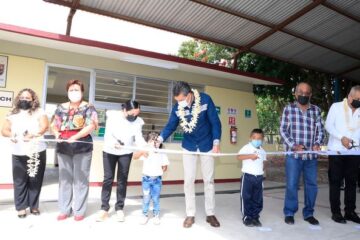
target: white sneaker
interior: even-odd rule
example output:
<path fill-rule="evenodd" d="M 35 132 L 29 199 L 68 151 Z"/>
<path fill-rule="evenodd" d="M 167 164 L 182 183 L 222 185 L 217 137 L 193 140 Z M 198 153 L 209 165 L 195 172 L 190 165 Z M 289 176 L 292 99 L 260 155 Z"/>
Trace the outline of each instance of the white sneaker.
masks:
<path fill-rule="evenodd" d="M 96 222 L 103 222 L 108 219 L 109 215 L 107 211 L 104 210 L 100 210 L 97 217 Z"/>
<path fill-rule="evenodd" d="M 125 217 L 124 212 L 123 210 L 119 210 L 117 211 L 116 212 L 116 218 L 118 222 L 124 222 L 125 221 Z"/>
<path fill-rule="evenodd" d="M 159 215 L 156 215 L 155 217 L 154 215 L 153 222 L 155 225 L 159 225 L 161 222 Z"/>
<path fill-rule="evenodd" d="M 149 219 L 149 217 L 145 215 L 142 215 L 140 222 L 141 225 L 146 225 L 148 223 Z"/>

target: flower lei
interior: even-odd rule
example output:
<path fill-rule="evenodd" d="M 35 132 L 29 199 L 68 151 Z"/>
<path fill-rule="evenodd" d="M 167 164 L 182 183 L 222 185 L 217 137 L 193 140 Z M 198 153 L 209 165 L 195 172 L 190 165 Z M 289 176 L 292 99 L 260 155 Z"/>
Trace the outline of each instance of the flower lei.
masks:
<path fill-rule="evenodd" d="M 359 129 L 360 125 L 360 121 L 358 121 L 357 125 L 355 127 L 351 127 L 348 111 L 349 111 L 349 108 L 348 103 L 346 97 L 343 101 L 343 105 L 345 114 L 345 120 L 346 126 L 348 129 L 348 130 L 352 132 L 358 129 Z"/>
<path fill-rule="evenodd" d="M 37 175 L 39 164 L 40 166 L 40 160 L 39 158 L 40 156 L 37 150 L 38 150 L 38 142 L 33 140 L 28 144 L 30 144 L 27 156 L 30 158 L 27 161 L 27 168 L 28 166 L 27 172 L 29 176 L 30 177 L 34 177 Z"/>
<path fill-rule="evenodd" d="M 194 105 L 192 109 L 191 114 L 192 117 L 189 123 L 185 117 L 185 111 L 184 107 L 182 107 L 178 106 L 178 112 L 181 123 L 180 124 L 185 133 L 191 133 L 194 129 L 196 127 L 200 112 L 201 112 L 201 104 L 200 106 L 201 98 L 199 93 L 196 89 L 192 89 L 192 90 L 194 94 Z"/>

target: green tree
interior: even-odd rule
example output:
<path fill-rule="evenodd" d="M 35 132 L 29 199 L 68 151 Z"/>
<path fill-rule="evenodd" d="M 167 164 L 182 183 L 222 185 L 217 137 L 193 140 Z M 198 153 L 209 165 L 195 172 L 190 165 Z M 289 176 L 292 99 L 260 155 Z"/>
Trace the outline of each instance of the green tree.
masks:
<path fill-rule="evenodd" d="M 244 53 L 238 57 L 237 69 L 246 72 L 251 72 L 270 77 L 281 79 L 285 82 L 283 85 L 254 85 L 254 93 L 256 97 L 257 111 L 260 127 L 264 129 L 267 133 L 277 133 L 279 128 L 279 122 L 280 116 L 285 105 L 294 100 L 294 89 L 298 82 L 307 82 L 313 87 L 313 93 L 312 102 L 322 108 L 325 116 L 328 109 L 333 101 L 334 81 L 330 75 L 311 70 L 305 69 L 293 64 L 280 61 L 267 57 L 258 55 L 253 53 Z M 237 50 L 233 48 L 224 46 L 217 44 L 195 39 L 184 42 L 179 49 L 178 56 L 190 59 L 216 64 L 222 64 L 224 60 L 227 66 L 231 67 L 233 58 Z M 341 88 L 344 94 L 348 90 L 351 82 L 341 82 Z"/>

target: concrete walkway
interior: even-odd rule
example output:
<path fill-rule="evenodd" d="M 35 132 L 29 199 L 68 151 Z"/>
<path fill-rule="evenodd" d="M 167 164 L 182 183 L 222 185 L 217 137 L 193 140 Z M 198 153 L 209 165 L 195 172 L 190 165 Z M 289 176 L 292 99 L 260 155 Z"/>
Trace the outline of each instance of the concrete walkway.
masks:
<path fill-rule="evenodd" d="M 287 239 L 298 240 L 345 239 L 360 239 L 360 225 L 349 222 L 344 225 L 337 224 L 330 219 L 331 214 L 329 208 L 327 184 L 319 186 L 319 192 L 316 209 L 316 216 L 320 222 L 320 227 L 313 227 L 303 221 L 300 212 L 295 217 L 296 224 L 290 227 L 284 223 L 282 213 L 284 193 L 284 184 L 271 182 L 265 182 L 264 201 L 264 209 L 261 215 L 262 228 L 249 228 L 244 226 L 241 221 L 239 197 L 239 183 L 216 184 L 217 216 L 221 224 L 220 228 L 212 228 L 205 221 L 202 190 L 202 184 L 197 184 L 196 188 L 199 195 L 197 199 L 197 208 L 196 223 L 191 229 L 183 229 L 182 223 L 185 216 L 184 211 L 184 201 L 182 185 L 168 185 L 163 187 L 161 203 L 162 214 L 162 222 L 158 227 L 151 222 L 144 226 L 139 224 L 141 213 L 141 187 L 129 187 L 125 210 L 127 220 L 123 223 L 116 222 L 113 216 L 107 221 L 100 223 L 95 221 L 97 212 L 100 206 L 100 194 L 101 188 L 93 186 L 90 190 L 87 218 L 81 222 L 75 222 L 73 218 L 60 222 L 55 219 L 58 213 L 57 204 L 57 183 L 46 181 L 42 191 L 40 207 L 42 213 L 41 216 L 29 216 L 24 219 L 19 219 L 13 205 L 13 189 L 0 189 L 0 226 L 2 236 L 12 236 L 18 239 L 22 238 L 33 239 L 145 239 L 194 239 L 213 240 L 232 239 L 276 240 Z M 303 199 L 302 188 L 299 193 L 299 200 Z M 111 201 L 113 206 L 115 196 L 114 189 Z M 360 197 L 358 192 L 357 206 L 360 206 Z"/>

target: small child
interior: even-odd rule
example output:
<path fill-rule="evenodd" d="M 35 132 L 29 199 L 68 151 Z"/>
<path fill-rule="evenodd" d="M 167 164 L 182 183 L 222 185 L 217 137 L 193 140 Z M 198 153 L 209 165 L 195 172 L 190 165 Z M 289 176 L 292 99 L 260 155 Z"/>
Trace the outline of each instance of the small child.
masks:
<path fill-rule="evenodd" d="M 258 227 L 263 226 L 259 220 L 259 215 L 263 208 L 263 183 L 264 165 L 263 163 L 266 159 L 266 154 L 263 148 L 261 147 L 264 139 L 264 132 L 260 129 L 252 129 L 250 136 L 250 142 L 241 148 L 237 157 L 237 159 L 243 161 L 242 168 L 243 175 L 241 184 L 241 209 L 243 216 L 243 222 L 245 226 L 251 227 L 255 226 Z"/>
<path fill-rule="evenodd" d="M 134 154 L 134 158 L 140 158 L 140 160 L 143 160 L 143 169 L 142 171 L 143 175 L 142 179 L 143 201 L 143 217 L 140 224 L 147 224 L 149 217 L 148 212 L 151 200 L 153 201 L 153 210 L 154 224 L 160 224 L 160 194 L 162 186 L 162 177 L 163 173 L 167 170 L 169 163 L 167 155 L 162 153 L 157 153 L 152 151 L 150 152 L 139 152 Z M 159 134 L 152 132 L 150 132 L 147 137 L 147 141 L 149 145 L 155 149 L 163 147 L 156 140 Z"/>

